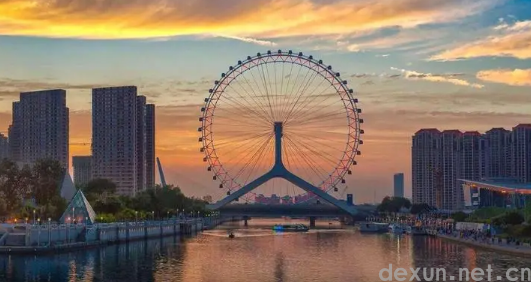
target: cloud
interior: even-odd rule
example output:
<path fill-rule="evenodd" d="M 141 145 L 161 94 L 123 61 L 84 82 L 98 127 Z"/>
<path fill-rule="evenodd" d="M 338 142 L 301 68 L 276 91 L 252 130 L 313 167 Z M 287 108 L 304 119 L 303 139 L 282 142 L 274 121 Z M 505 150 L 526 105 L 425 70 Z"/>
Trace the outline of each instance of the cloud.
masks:
<path fill-rule="evenodd" d="M 500 57 L 512 57 L 520 59 L 527 59 L 531 58 L 531 20 L 513 23 L 512 26 L 504 22 L 493 28 L 495 35 L 456 47 L 438 54 L 431 57 L 429 60 L 448 61 L 473 58 L 489 56 Z"/>
<path fill-rule="evenodd" d="M 469 82 L 465 80 L 456 78 L 465 74 L 459 73 L 440 74 L 424 73 L 419 72 L 391 67 L 392 70 L 398 71 L 402 72 L 403 76 L 407 79 L 411 79 L 413 80 L 418 79 L 430 81 L 435 82 L 444 82 L 451 83 L 457 85 L 466 86 L 474 88 L 482 88 L 485 86 L 483 85 Z"/>
<path fill-rule="evenodd" d="M 366 0 L 354 1 L 342 0 L 328 1 L 306 0 L 226 0 L 222 1 L 200 0 L 179 1 L 169 0 L 54 0 L 41 1 L 24 0 L 2 0 L 0 4 L 0 34 L 54 37 L 68 37 L 98 39 L 133 38 L 160 38 L 183 35 L 212 34 L 236 39 L 258 44 L 270 44 L 262 38 L 332 34 L 342 34 L 385 27 L 397 27 L 409 28 L 423 24 L 451 22 L 488 9 L 497 4 L 497 0 L 480 1 L 460 0 L 404 0 L 386 1 Z"/>
<path fill-rule="evenodd" d="M 531 86 L 531 69 L 513 69 L 515 70 L 507 69 L 500 69 L 496 70 L 484 70 L 477 73 L 477 78 L 481 80 L 492 82 L 518 86 Z"/>

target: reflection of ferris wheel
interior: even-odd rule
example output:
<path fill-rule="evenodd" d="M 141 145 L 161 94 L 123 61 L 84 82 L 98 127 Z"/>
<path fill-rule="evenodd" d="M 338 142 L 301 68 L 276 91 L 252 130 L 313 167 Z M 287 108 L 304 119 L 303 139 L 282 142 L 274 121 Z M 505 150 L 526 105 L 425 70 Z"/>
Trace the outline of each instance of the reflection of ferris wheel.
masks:
<path fill-rule="evenodd" d="M 293 198 L 299 202 L 329 193 L 345 182 L 346 175 L 351 173 L 351 166 L 356 164 L 355 156 L 360 154 L 358 147 L 362 142 L 359 135 L 364 132 L 360 128 L 360 110 L 357 106 L 357 99 L 353 97 L 353 92 L 337 72 L 312 56 L 278 50 L 248 57 L 230 68 L 212 88 L 202 110 L 200 133 L 201 150 L 205 155 L 203 161 L 208 163 L 208 170 L 213 173 L 213 179 L 219 181 L 219 187 L 228 195 L 237 193 L 236 201 L 240 196 L 247 201 L 255 200 L 258 191 L 271 191 L 284 184 L 286 190 L 297 187 L 306 190 L 305 194 L 293 192 Z M 288 181 L 279 184 L 277 180 L 283 178 Z"/>

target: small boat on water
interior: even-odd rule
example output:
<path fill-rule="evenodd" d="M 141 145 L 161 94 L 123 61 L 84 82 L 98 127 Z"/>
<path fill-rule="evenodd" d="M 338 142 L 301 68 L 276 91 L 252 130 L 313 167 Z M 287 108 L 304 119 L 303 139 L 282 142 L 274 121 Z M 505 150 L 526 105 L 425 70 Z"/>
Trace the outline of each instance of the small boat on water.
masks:
<path fill-rule="evenodd" d="M 391 223 L 388 228 L 389 232 L 394 234 L 398 235 L 406 233 L 408 227 L 400 224 L 395 223 Z"/>
<path fill-rule="evenodd" d="M 229 239 L 231 239 L 235 238 L 235 235 L 231 232 L 228 236 Z"/>
<path fill-rule="evenodd" d="M 386 223 L 370 222 L 362 222 L 359 224 L 360 230 L 360 232 L 365 233 L 384 233 L 388 232 L 388 226 L 390 226 Z"/>
<path fill-rule="evenodd" d="M 305 232 L 309 231 L 309 228 L 303 224 L 278 224 L 272 227 L 274 231 L 285 232 Z"/>

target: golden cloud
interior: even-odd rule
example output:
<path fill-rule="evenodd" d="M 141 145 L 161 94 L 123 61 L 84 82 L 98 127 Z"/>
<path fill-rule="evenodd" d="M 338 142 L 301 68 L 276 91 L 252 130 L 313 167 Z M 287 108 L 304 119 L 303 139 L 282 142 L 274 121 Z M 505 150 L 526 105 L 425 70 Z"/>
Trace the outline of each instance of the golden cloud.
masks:
<path fill-rule="evenodd" d="M 477 73 L 477 78 L 481 80 L 492 82 L 518 86 L 531 86 L 531 69 L 513 69 L 515 70 L 507 69 L 499 69 L 497 70 L 487 70 L 481 71 Z"/>
<path fill-rule="evenodd" d="M 505 24 L 495 27 L 494 30 L 500 34 L 483 39 L 457 47 L 431 57 L 430 60 L 450 61 L 455 60 L 489 56 L 506 57 L 513 57 L 521 59 L 527 59 L 531 58 L 531 21 L 524 21 L 511 25 Z"/>
<path fill-rule="evenodd" d="M 481 11 L 494 5 L 497 1 L 433 0 L 401 0 L 387 1 L 365 0 L 358 1 L 338 0 L 331 1 L 293 0 L 226 0 L 222 1 L 202 0 L 179 1 L 165 0 L 47 0 L 40 1 L 25 0 L 2 0 L 0 4 L 0 34 L 57 37 L 96 38 L 110 39 L 117 38 L 152 38 L 182 35 L 211 34 L 254 42 L 250 36 L 266 38 L 280 36 L 285 36 L 350 33 L 361 30 L 367 30 L 390 26 L 411 27 L 421 24 L 452 21 Z M 270 44 L 266 41 L 256 41 L 260 44 Z"/>
<path fill-rule="evenodd" d="M 391 67 L 391 69 L 402 72 L 406 79 L 417 80 L 425 80 L 435 82 L 443 82 L 450 83 L 455 85 L 466 86 L 474 88 L 482 88 L 485 86 L 483 85 L 469 82 L 465 80 L 457 78 L 455 78 L 463 75 L 461 74 L 440 74 L 422 73 L 414 71 L 402 69 Z"/>

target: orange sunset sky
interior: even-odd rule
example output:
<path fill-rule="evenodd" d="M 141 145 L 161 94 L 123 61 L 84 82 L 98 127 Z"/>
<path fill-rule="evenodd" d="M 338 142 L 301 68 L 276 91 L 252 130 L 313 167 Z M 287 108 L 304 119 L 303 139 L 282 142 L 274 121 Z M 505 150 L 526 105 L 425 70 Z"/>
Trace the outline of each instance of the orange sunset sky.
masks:
<path fill-rule="evenodd" d="M 300 51 L 323 60 L 335 68 L 355 91 L 363 112 L 365 135 L 357 165 L 347 179 L 348 191 L 354 193 L 356 202 L 370 202 L 392 193 L 392 175 L 398 171 L 406 174 L 406 195 L 410 195 L 411 180 L 411 136 L 421 127 L 485 131 L 493 127 L 510 128 L 520 123 L 531 123 L 531 1 L 487 0 L 402 0 L 386 1 L 364 0 L 223 0 L 111 0 L 0 0 L 0 132 L 6 133 L 11 120 L 11 105 L 22 91 L 62 88 L 67 90 L 67 103 L 70 110 L 70 143 L 91 143 L 91 87 L 137 85 L 140 94 L 147 96 L 148 102 L 157 104 L 156 151 L 164 165 L 167 181 L 180 186 L 189 196 L 220 195 L 218 186 L 202 161 L 197 129 L 201 106 L 215 80 L 232 65 L 249 55 L 276 49 Z M 71 144 L 71 155 L 90 155 L 90 146 Z"/>

